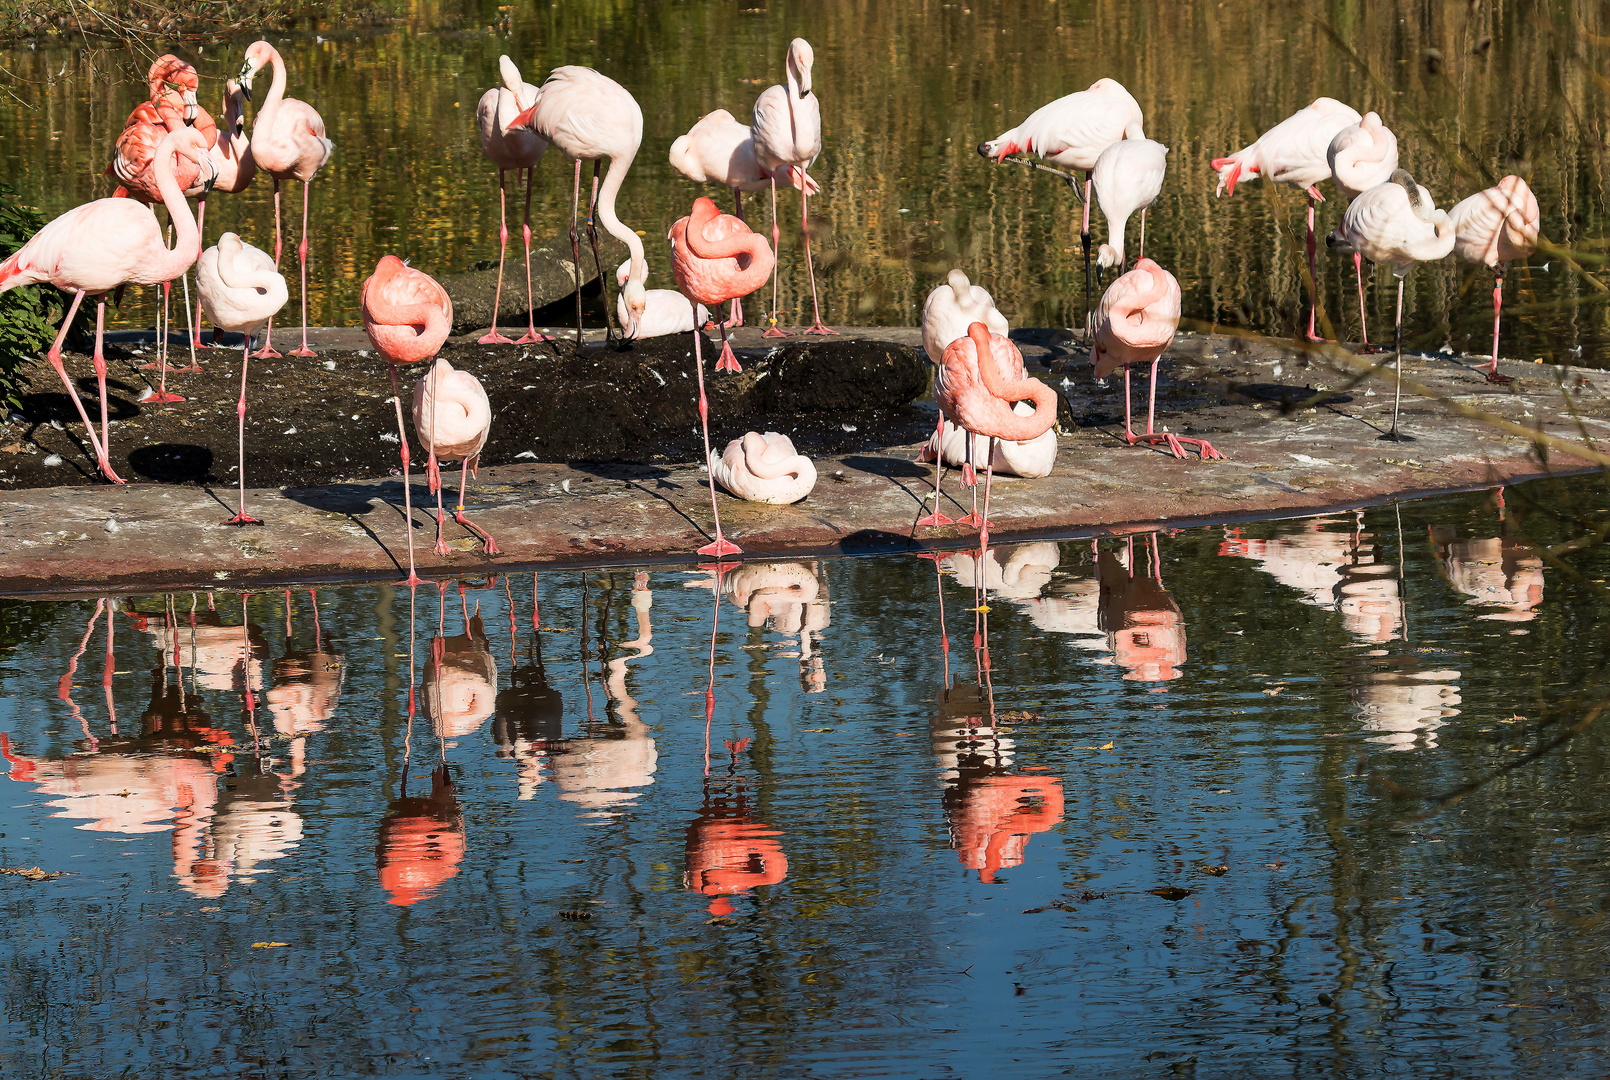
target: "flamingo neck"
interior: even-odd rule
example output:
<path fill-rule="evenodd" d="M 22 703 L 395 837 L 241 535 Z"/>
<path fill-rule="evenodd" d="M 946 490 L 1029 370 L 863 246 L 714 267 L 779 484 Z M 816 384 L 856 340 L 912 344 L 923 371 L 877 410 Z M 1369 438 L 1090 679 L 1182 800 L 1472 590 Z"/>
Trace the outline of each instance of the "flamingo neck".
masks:
<path fill-rule="evenodd" d="M 635 157 L 635 150 L 630 154 L 612 158 L 600 189 L 598 205 L 598 215 L 606 230 L 622 242 L 629 250 L 631 259 L 630 278 L 639 281 L 646 281 L 648 271 L 642 242 L 635 232 L 624 225 L 616 215 L 615 204 L 618 193 L 624 182 L 625 176 Z"/>
<path fill-rule="evenodd" d="M 270 55 L 268 63 L 272 70 L 272 80 L 269 92 L 258 111 L 253 127 L 253 136 L 261 129 L 266 135 L 272 130 L 279 106 L 285 95 L 287 78 L 282 58 L 276 49 L 270 46 Z"/>
<path fill-rule="evenodd" d="M 154 169 L 159 192 L 175 230 L 175 243 L 171 251 L 164 248 L 164 254 L 151 268 L 156 275 L 153 281 L 169 281 L 185 273 L 195 262 L 200 250 L 200 232 L 183 192 L 178 186 L 174 169 L 174 150 L 171 134 L 158 143 Z"/>

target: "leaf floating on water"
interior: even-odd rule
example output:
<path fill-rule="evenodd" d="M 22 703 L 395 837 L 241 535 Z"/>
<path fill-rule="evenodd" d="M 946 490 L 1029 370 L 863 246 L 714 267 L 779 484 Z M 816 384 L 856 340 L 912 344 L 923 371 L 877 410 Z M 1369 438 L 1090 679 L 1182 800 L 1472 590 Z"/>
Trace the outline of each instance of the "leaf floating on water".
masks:
<path fill-rule="evenodd" d="M 1076 910 L 1074 906 L 1061 899 L 1039 907 L 1024 910 L 1023 913 L 1028 914 L 1040 913 L 1049 910 L 1072 911 Z"/>
<path fill-rule="evenodd" d="M 825 728 L 809 729 L 805 729 L 806 733 L 829 733 L 834 731 L 836 729 L 829 727 L 823 727 Z"/>
<path fill-rule="evenodd" d="M 1147 891 L 1152 895 L 1158 896 L 1168 901 L 1179 901 L 1192 894 L 1194 890 L 1180 888 L 1173 886 L 1164 886 Z"/>
<path fill-rule="evenodd" d="M 262 949 L 288 947 L 290 943 L 274 941 L 262 941 L 252 943 L 251 948 Z"/>
<path fill-rule="evenodd" d="M 1261 691 L 1266 695 L 1275 696 L 1281 694 L 1285 688 L 1284 686 L 1278 686 L 1271 688 L 1265 688 Z"/>
<path fill-rule="evenodd" d="M 589 921 L 592 917 L 592 913 L 584 909 L 560 910 L 560 917 L 568 921 Z"/>
<path fill-rule="evenodd" d="M 1072 749 L 1095 751 L 1111 751 L 1114 747 L 1114 741 L 1110 741 L 1102 746 L 1088 746 L 1076 747 Z"/>
<path fill-rule="evenodd" d="M 1199 871 L 1206 874 L 1217 877 L 1225 875 L 1228 871 L 1228 866 L 1225 864 L 1217 865 L 1202 865 L 1198 867 Z"/>
<path fill-rule="evenodd" d="M 997 721 L 1035 721 L 1045 719 L 1041 715 L 1022 710 L 1008 710 L 997 714 Z"/>
<path fill-rule="evenodd" d="M 0 874 L 16 876 L 32 881 L 42 881 L 53 880 L 62 876 L 77 876 L 68 872 L 48 872 L 37 866 L 32 867 L 0 867 Z"/>

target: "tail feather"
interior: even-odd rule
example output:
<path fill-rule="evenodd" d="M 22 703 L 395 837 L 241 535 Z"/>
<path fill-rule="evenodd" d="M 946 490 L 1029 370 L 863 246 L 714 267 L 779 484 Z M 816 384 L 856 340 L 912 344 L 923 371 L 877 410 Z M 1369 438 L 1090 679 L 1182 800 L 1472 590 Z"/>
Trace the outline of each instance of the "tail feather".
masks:
<path fill-rule="evenodd" d="M 20 278 L 24 272 L 23 260 L 24 250 L 19 250 L 2 262 L 0 262 L 0 293 L 25 284 Z"/>

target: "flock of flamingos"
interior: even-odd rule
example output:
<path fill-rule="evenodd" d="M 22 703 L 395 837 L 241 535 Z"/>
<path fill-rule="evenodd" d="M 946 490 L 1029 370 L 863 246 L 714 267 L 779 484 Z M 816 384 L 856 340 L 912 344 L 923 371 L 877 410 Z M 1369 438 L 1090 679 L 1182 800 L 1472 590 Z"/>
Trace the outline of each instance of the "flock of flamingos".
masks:
<path fill-rule="evenodd" d="M 226 524 L 261 524 L 245 512 L 244 445 L 247 367 L 250 357 L 277 357 L 270 343 L 273 318 L 289 300 L 281 262 L 280 183 L 296 179 L 305 185 L 301 244 L 302 344 L 292 355 L 313 356 L 306 337 L 307 188 L 334 151 L 318 112 L 286 94 L 286 62 L 267 41 L 250 45 L 237 81 L 227 81 L 224 130 L 197 104 L 198 75 L 188 63 L 165 55 L 150 68 L 150 99 L 131 113 L 108 170 L 121 181 L 116 196 L 83 204 L 52 221 L 0 267 L 0 291 L 46 281 L 74 296 L 48 358 L 74 399 L 102 474 L 112 482 L 102 339 L 106 295 L 128 284 L 168 286 L 196 264 L 199 298 L 190 337 L 199 346 L 202 312 L 221 330 L 244 335 L 240 399 L 240 508 Z M 830 334 L 816 302 L 807 201 L 820 187 L 807 173 L 822 149 L 820 104 L 812 89 L 813 50 L 796 37 L 785 55 L 786 80 L 759 95 L 749 127 L 721 109 L 703 118 L 670 148 L 671 164 L 690 179 L 731 188 L 738 213 L 727 216 L 704 196 L 668 232 L 676 290 L 648 290 L 644 243 L 616 216 L 615 201 L 643 138 L 642 111 L 626 88 L 589 67 L 557 67 L 540 87 L 524 82 L 508 57 L 500 58 L 500 85 L 484 93 L 477 110 L 483 148 L 500 172 L 499 303 L 507 248 L 506 173 L 524 174 L 526 273 L 530 292 L 530 184 L 539 157 L 553 144 L 575 162 L 571 242 L 580 281 L 578 214 L 583 162 L 594 162 L 587 230 L 598 261 L 594 216 L 629 248 L 617 308 L 625 337 L 692 332 L 715 538 L 698 553 L 718 557 L 742 553 L 721 531 L 716 485 L 753 502 L 787 503 L 808 495 L 815 471 L 782 434 L 750 432 L 717 455 L 710 448 L 700 326 L 722 332 L 717 372 L 740 370 L 725 331 L 742 323 L 741 299 L 773 281 L 767 336 L 784 334 L 776 325 L 777 184 L 799 189 L 814 320 L 805 333 Z M 1085 326 L 1096 377 L 1124 368 L 1127 441 L 1161 445 L 1180 458 L 1192 444 L 1203 458 L 1222 457 L 1209 443 L 1154 430 L 1157 363 L 1179 324 L 1182 292 L 1173 274 L 1144 256 L 1145 211 L 1160 193 L 1169 149 L 1146 137 L 1140 105 L 1119 83 L 1107 78 L 1037 109 L 1021 124 L 977 148 L 998 162 L 1027 154 L 1084 174 L 1081 236 L 1086 268 Z M 1397 359 L 1400 365 L 1403 279 L 1416 263 L 1456 254 L 1495 269 L 1494 336 L 1488 379 L 1502 382 L 1497 353 L 1504 267 L 1536 250 L 1539 206 L 1523 178 L 1511 176 L 1444 211 L 1398 164 L 1397 139 L 1378 117 L 1323 96 L 1234 153 L 1212 161 L 1223 194 L 1254 175 L 1306 191 L 1309 280 L 1313 281 L 1318 184 L 1330 178 L 1351 201 L 1328 245 L 1353 254 L 1359 277 L 1361 335 L 1366 343 L 1361 262 L 1390 263 L 1398 280 Z M 924 351 L 937 368 L 938 427 L 923 456 L 935 461 L 935 509 L 919 525 L 971 525 L 987 546 L 990 478 L 997 468 L 1026 476 L 1046 476 L 1055 457 L 1056 392 L 1029 376 L 989 293 L 957 269 L 927 297 L 922 320 Z M 415 389 L 412 417 L 437 505 L 437 554 L 447 554 L 439 461 L 462 464 L 455 520 L 477 534 L 487 555 L 499 553 L 493 537 L 464 517 L 464 487 L 487 437 L 492 409 L 480 382 L 437 355 L 453 323 L 451 299 L 428 274 L 386 255 L 362 286 L 362 318 L 373 344 L 389 363 L 399 429 L 407 522 L 413 521 L 399 365 L 435 360 Z M 275 182 L 275 236 L 273 256 L 229 232 L 203 251 L 205 197 L 210 190 L 241 191 L 259 169 Z M 62 365 L 61 344 L 86 294 L 98 303 L 94 363 L 100 386 L 100 436 Z M 1094 199 L 1110 223 L 1097 262 L 1120 271 L 1090 317 L 1090 207 Z M 962 467 L 962 483 L 975 491 L 973 513 L 956 522 L 939 512 L 938 489 L 946 463 Z M 772 243 L 743 220 L 742 191 L 769 190 L 772 198 Z M 1133 431 L 1128 368 L 1151 363 L 1146 432 Z M 273 80 L 247 136 L 243 113 L 255 79 L 266 66 Z M 1124 229 L 1136 210 L 1141 216 L 1137 259 L 1128 262 Z M 170 249 L 151 206 L 160 200 L 168 211 L 176 239 Z M 986 465 L 984 507 L 977 509 L 974 462 Z M 166 390 L 167 363 L 158 359 L 163 383 L 147 402 L 180 401 Z M 551 341 L 531 324 L 520 342 Z M 410 526 L 408 584 L 417 584 Z M 509 342 L 494 325 L 480 342 Z M 1317 341 L 1311 304 L 1305 335 Z M 704 321 L 729 302 L 727 318 Z M 1396 400 L 1390 438 L 1398 439 Z"/>

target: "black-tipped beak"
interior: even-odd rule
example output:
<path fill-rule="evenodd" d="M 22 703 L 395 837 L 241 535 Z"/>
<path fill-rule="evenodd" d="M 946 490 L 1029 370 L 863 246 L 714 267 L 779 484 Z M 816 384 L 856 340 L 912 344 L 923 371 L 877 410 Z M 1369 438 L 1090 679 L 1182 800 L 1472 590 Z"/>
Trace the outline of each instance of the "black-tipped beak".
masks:
<path fill-rule="evenodd" d="M 978 144 L 977 151 L 979 155 L 987 159 L 993 156 L 989 148 L 988 142 Z"/>

